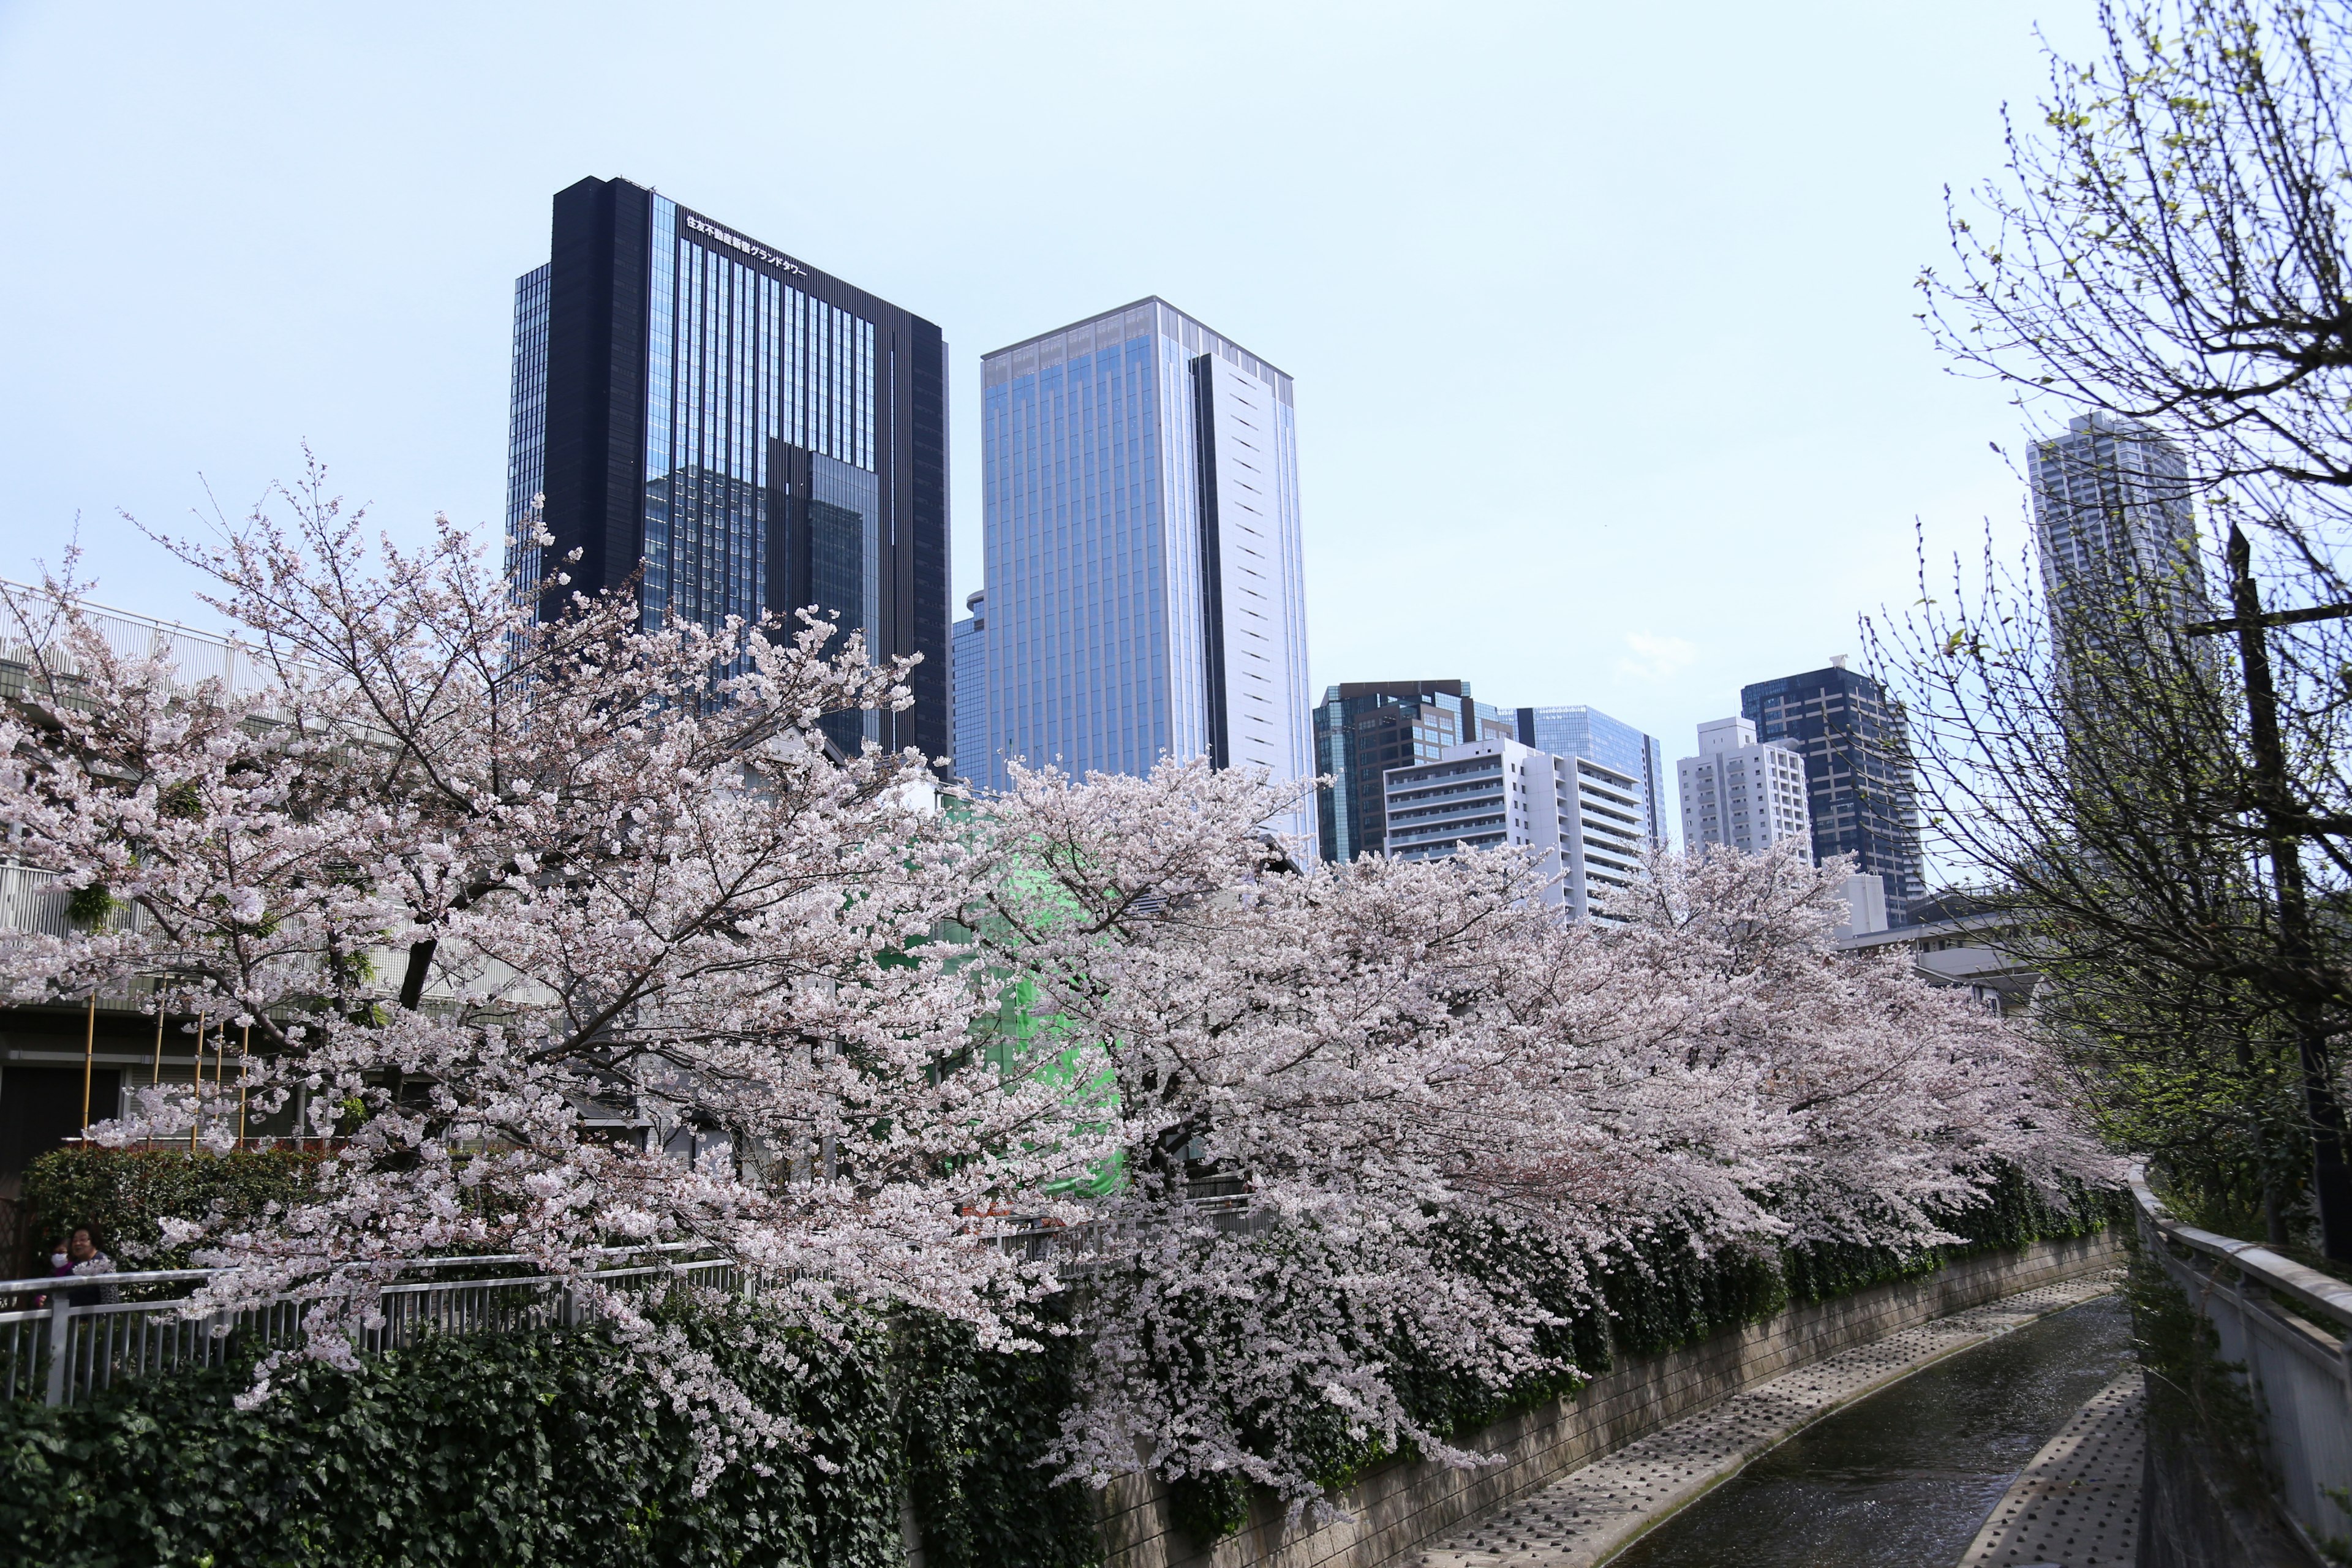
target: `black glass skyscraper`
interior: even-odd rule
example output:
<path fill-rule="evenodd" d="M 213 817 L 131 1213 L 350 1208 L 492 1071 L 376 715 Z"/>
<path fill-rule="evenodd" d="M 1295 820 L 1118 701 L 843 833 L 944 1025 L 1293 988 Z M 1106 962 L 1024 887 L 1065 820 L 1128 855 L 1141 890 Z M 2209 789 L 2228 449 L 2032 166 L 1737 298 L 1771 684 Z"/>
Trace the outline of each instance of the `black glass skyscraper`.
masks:
<path fill-rule="evenodd" d="M 940 758 L 950 752 L 946 350 L 940 328 L 636 184 L 590 178 L 555 195 L 550 262 L 517 280 L 508 515 L 516 567 L 535 576 L 541 563 L 523 527 L 538 496 L 554 558 L 580 549 L 572 584 L 593 592 L 621 585 L 641 571 L 637 592 L 648 626 L 677 617 L 706 625 L 814 605 L 865 636 L 877 659 L 919 653 L 908 711 L 828 719 L 827 732 L 851 752 L 865 739 Z"/>
<path fill-rule="evenodd" d="M 1906 924 L 1913 905 L 1925 898 L 1922 847 L 1904 721 L 1874 679 L 1845 668 L 1841 658 L 1826 668 L 1746 686 L 1741 692 L 1743 716 L 1755 724 L 1759 742 L 1780 742 L 1804 758 L 1815 861 L 1841 854 L 1853 856 L 1855 871 L 1882 876 L 1889 923 Z"/>
<path fill-rule="evenodd" d="M 1513 738 L 1512 716 L 1475 700 L 1465 681 L 1444 679 L 1412 682 L 1347 683 L 1328 688 L 1314 714 L 1317 768 L 1331 781 L 1318 789 L 1319 850 L 1323 859 L 1349 864 L 1365 854 L 1382 854 L 1386 848 L 1385 774 L 1390 769 L 1436 761 L 1444 748 L 1472 741 Z"/>

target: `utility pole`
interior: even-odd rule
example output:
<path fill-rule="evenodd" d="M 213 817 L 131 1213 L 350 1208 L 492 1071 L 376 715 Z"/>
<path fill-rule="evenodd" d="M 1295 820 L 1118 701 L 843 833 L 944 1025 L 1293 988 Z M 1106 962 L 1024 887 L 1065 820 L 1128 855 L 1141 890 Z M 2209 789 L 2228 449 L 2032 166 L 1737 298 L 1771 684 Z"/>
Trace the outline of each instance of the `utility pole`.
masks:
<path fill-rule="evenodd" d="M 2268 626 L 2352 616 L 2352 605 L 2333 605 L 2265 615 L 2251 563 L 2251 545 L 2233 521 L 2227 544 L 2232 616 L 2187 627 L 2192 637 L 2236 633 L 2247 702 L 2256 795 L 2278 911 L 2280 956 L 2296 981 L 2292 1008 L 2313 1149 L 2314 1194 L 2325 1257 L 2352 1261 L 2352 1164 L 2347 1164 L 2346 1114 L 2332 1084 L 2326 1010 L 2330 989 L 2319 964 L 2300 855 L 2300 836 L 2290 825 L 2297 818 L 2278 717 L 2278 703 L 2266 636 Z"/>

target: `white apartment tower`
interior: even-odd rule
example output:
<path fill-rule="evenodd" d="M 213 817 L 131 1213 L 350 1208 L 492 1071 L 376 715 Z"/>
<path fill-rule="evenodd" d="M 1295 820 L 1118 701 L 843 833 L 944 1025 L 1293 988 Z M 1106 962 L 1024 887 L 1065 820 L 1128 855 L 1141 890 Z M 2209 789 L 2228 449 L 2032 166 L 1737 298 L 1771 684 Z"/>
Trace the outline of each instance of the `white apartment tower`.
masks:
<path fill-rule="evenodd" d="M 1696 731 L 1700 755 L 1680 760 L 1678 773 L 1685 848 L 1695 851 L 1706 845 L 1724 845 L 1759 854 L 1785 840 L 1795 840 L 1807 863 L 1815 863 L 1803 755 L 1780 741 L 1758 742 L 1753 721 L 1738 716 L 1701 725 Z M 1888 929 L 1884 878 L 1874 872 L 1850 875 L 1843 890 L 1850 913 L 1834 933 L 1842 939 Z"/>
<path fill-rule="evenodd" d="M 2098 412 L 2073 417 L 2063 435 L 2033 442 L 2028 464 L 2045 596 L 2059 610 L 2084 583 L 2096 581 L 2107 594 L 2127 582 L 2181 595 L 2191 606 L 2203 604 L 2204 589 L 2187 463 L 2179 447 L 2146 426 Z"/>
<path fill-rule="evenodd" d="M 1813 858 L 1805 763 L 1801 754 L 1780 742 L 1758 742 L 1755 723 L 1738 716 L 1701 725 L 1697 731 L 1699 755 L 1680 760 L 1678 776 L 1685 846 L 1694 851 L 1703 845 L 1724 844 L 1757 854 L 1785 839 L 1799 839 L 1809 862 Z"/>
<path fill-rule="evenodd" d="M 1457 847 L 1529 847 L 1540 851 L 1548 884 L 1544 901 L 1575 919 L 1609 919 L 1609 901 L 1638 879 L 1648 826 L 1642 784 L 1627 773 L 1582 757 L 1562 758 L 1504 739 L 1489 739 L 1444 748 L 1435 762 L 1391 769 L 1385 775 L 1386 853 L 1398 859 L 1426 859 L 1453 854 Z"/>

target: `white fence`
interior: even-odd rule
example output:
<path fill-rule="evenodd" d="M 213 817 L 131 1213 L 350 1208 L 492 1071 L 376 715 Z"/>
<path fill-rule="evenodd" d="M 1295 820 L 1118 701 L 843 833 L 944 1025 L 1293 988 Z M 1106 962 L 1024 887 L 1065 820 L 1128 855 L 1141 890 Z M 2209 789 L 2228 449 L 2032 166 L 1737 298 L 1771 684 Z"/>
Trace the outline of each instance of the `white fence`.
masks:
<path fill-rule="evenodd" d="M 232 692 L 254 692 L 265 689 L 270 679 L 267 668 L 256 663 L 252 650 L 228 637 L 81 600 L 77 604 L 86 624 L 100 636 L 118 658 L 135 659 L 161 654 L 170 657 L 177 679 L 187 686 L 215 679 Z M 21 685 L 38 648 L 47 648 L 52 659 L 67 666 L 63 673 L 71 674 L 71 659 L 54 645 L 63 627 L 52 618 L 52 603 L 42 589 L 0 578 L 0 686 Z"/>
<path fill-rule="evenodd" d="M 0 1299 L 47 1296 L 47 1304 L 0 1312 L 0 1399 L 39 1397 L 51 1405 L 73 1404 L 129 1377 L 220 1364 L 235 1353 L 291 1342 L 301 1334 L 300 1303 L 286 1300 L 235 1315 L 190 1316 L 187 1295 L 144 1300 L 73 1300 L 76 1295 L 95 1297 L 107 1287 L 129 1292 L 188 1289 L 216 1272 L 200 1269 L 0 1281 Z M 423 1334 L 543 1328 L 581 1321 L 583 1303 L 559 1278 L 527 1271 L 530 1260 L 517 1256 L 420 1260 L 418 1270 L 465 1269 L 475 1277 L 404 1281 L 383 1289 L 383 1322 L 362 1336 L 362 1350 L 380 1351 L 412 1344 Z M 604 1288 L 638 1291 L 673 1283 L 733 1291 L 748 1289 L 750 1279 L 731 1259 L 675 1256 L 694 1248 L 675 1245 L 633 1250 L 593 1276 Z"/>
<path fill-rule="evenodd" d="M 2181 1224 L 2166 1214 L 2140 1174 L 2133 1177 L 2141 1236 L 2148 1252 L 2216 1330 L 2221 1361 L 2243 1365 L 2284 1508 L 2315 1542 L 2352 1537 L 2352 1287 L 2254 1244 L 2232 1239 Z"/>

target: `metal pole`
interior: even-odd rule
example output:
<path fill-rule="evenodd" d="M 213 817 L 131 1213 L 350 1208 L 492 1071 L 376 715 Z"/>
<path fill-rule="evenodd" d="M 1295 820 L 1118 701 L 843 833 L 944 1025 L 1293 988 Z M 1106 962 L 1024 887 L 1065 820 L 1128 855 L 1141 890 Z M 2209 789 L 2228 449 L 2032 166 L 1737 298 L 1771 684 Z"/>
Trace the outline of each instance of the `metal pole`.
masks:
<path fill-rule="evenodd" d="M 94 1052 L 94 1037 L 96 1001 L 95 984 L 89 996 L 87 1016 L 82 1111 L 80 1128 L 85 1139 L 89 1121 Z"/>
<path fill-rule="evenodd" d="M 151 1090 L 160 1087 L 160 1071 L 165 1024 L 165 1007 L 163 988 L 159 979 L 155 986 L 154 994 L 157 1016 L 152 1065 L 151 1068 Z M 148 1136 L 142 1140 L 142 1147 L 152 1149 L 153 1145 L 152 1126 Z M 159 1097 L 151 1094 L 151 1100 Z"/>
<path fill-rule="evenodd" d="M 203 1040 L 207 1016 L 200 1011 L 195 1037 L 194 1066 L 193 1077 L 194 1097 L 192 1100 L 192 1123 L 189 1142 L 189 1152 L 192 1158 L 196 1153 L 201 1116 L 202 1082 L 201 1061 Z"/>
<path fill-rule="evenodd" d="M 65 1292 L 58 1290 L 52 1293 L 47 1335 L 49 1354 L 45 1403 L 53 1407 L 65 1404 L 70 1331 L 70 1307 Z"/>
<path fill-rule="evenodd" d="M 242 1026 L 240 1053 L 240 1092 L 237 1139 L 240 1148 L 246 1137 L 247 1113 L 249 1092 L 249 1059 L 250 1023 Z"/>

